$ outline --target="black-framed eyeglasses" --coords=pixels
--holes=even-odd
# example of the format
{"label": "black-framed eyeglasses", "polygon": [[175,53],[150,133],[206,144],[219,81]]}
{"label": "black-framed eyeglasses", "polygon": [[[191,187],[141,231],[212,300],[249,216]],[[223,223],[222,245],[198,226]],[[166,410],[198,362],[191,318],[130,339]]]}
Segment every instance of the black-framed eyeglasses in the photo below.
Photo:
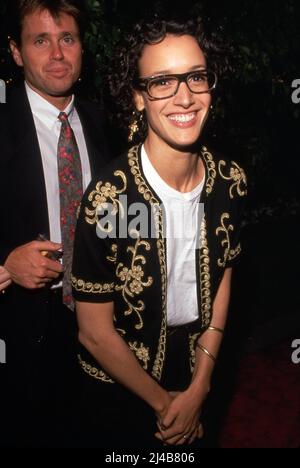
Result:
{"label": "black-framed eyeglasses", "polygon": [[151,77],[139,78],[134,81],[134,87],[139,90],[146,92],[151,99],[155,100],[166,99],[176,95],[177,92],[181,83],[185,82],[190,92],[197,94],[208,93],[215,89],[217,84],[217,76],[213,71],[205,69],[179,74],[174,74],[162,75]]}

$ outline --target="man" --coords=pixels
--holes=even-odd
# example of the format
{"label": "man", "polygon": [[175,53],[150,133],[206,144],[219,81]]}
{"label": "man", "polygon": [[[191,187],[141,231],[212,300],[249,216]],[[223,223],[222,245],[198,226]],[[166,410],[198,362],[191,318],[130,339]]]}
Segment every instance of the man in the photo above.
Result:
{"label": "man", "polygon": [[6,343],[7,363],[1,370],[3,377],[0,386],[6,390],[1,402],[7,413],[1,421],[2,436],[0,442],[10,446],[65,446],[72,443],[71,425],[72,403],[76,398],[76,362],[75,343],[76,327],[69,281],[76,214],[82,194],[93,174],[97,173],[106,160],[106,150],[101,127],[102,116],[95,106],[81,101],[73,96],[73,87],[80,77],[82,62],[82,37],[83,31],[82,12],[79,1],[63,0],[22,0],[14,5],[14,30],[11,35],[10,46],[14,60],[24,71],[25,85],[8,95],[6,104],[0,105],[0,137],[1,147],[0,170],[0,214],[1,218],[0,243],[1,286],[0,303],[0,338]]}

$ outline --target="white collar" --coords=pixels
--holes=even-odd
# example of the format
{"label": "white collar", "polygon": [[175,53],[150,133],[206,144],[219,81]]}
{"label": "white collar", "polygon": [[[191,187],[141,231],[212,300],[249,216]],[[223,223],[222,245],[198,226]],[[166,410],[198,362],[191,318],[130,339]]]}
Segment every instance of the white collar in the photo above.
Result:
{"label": "white collar", "polygon": [[[56,107],[50,103],[30,87],[26,81],[25,83],[25,87],[33,115],[41,121],[51,130],[58,121],[59,123],[58,116],[61,111]],[[73,113],[74,109],[74,95],[72,95],[72,99],[63,112],[67,114],[69,119],[72,118]]]}

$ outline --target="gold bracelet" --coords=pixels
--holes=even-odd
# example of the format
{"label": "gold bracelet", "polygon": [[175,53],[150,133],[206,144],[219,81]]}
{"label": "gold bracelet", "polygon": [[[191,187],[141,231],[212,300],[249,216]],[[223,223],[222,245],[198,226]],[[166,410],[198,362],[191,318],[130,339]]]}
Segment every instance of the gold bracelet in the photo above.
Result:
{"label": "gold bracelet", "polygon": [[216,331],[222,334],[224,333],[224,330],[220,328],[211,326],[210,327],[209,325],[208,330]]}
{"label": "gold bracelet", "polygon": [[203,352],[211,359],[215,362],[216,362],[216,357],[211,353],[203,346],[199,343],[198,342],[196,346]]}

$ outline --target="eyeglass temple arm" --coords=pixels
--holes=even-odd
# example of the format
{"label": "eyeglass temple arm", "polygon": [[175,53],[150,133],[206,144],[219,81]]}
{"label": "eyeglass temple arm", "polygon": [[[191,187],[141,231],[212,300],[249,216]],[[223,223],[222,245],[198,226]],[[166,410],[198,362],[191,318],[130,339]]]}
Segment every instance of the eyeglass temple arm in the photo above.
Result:
{"label": "eyeglass temple arm", "polygon": [[133,84],[134,88],[142,90],[147,89],[147,79],[139,78],[134,80],[133,79]]}

